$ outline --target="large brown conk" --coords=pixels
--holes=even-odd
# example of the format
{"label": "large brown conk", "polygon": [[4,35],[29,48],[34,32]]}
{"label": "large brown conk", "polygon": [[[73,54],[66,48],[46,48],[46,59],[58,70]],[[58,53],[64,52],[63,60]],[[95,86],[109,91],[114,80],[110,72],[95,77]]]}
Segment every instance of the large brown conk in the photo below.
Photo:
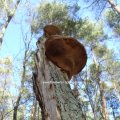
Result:
{"label": "large brown conk", "polygon": [[46,27],[45,25],[44,32],[45,36],[47,39],[45,43],[45,54],[50,61],[51,61],[63,71],[66,72],[69,78],[70,80],[72,76],[78,74],[84,67],[86,65],[87,57],[86,51],[83,45],[75,39],[71,37],[61,35],[61,31],[56,26],[52,25],[47,25]]}

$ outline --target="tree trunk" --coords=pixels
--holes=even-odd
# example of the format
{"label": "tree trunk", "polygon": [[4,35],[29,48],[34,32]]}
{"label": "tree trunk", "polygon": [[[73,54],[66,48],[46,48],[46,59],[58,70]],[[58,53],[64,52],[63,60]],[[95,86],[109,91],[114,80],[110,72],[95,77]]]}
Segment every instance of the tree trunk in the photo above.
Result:
{"label": "tree trunk", "polygon": [[104,120],[109,120],[107,109],[106,104],[106,100],[104,96],[104,89],[100,78],[100,74],[99,65],[94,54],[94,50],[92,49],[91,48],[92,51],[93,61],[96,66],[96,77],[99,88],[100,92],[100,96],[102,111],[102,115]]}
{"label": "tree trunk", "polygon": [[112,112],[114,120],[116,120],[116,118],[115,113],[113,108],[112,107]]}
{"label": "tree trunk", "polygon": [[23,61],[23,71],[21,81],[21,86],[19,90],[19,94],[17,99],[16,104],[14,107],[13,116],[13,120],[17,120],[17,113],[20,102],[23,90],[22,90],[24,86],[25,79],[26,75],[26,67],[27,57],[27,53],[28,49],[27,51],[26,49]]}
{"label": "tree trunk", "polygon": [[39,104],[41,108],[42,120],[85,120],[85,118],[83,116],[82,111],[80,108],[79,102],[78,101],[75,97],[72,91],[68,82],[68,78],[66,74],[61,72],[60,69],[47,60],[44,54],[44,41],[38,43],[38,50],[35,57],[35,70],[33,74],[33,88],[36,95],[36,97],[39,102]]}
{"label": "tree trunk", "polygon": [[41,114],[41,110],[39,106],[37,106],[37,116],[36,120],[42,120]]}
{"label": "tree trunk", "polygon": [[113,0],[108,0],[108,2],[111,6],[112,8],[116,10],[119,15],[120,13],[120,7],[119,6],[115,4]]}
{"label": "tree trunk", "polygon": [[13,118],[13,120],[17,120],[17,112],[19,104],[21,97],[21,92],[20,92],[17,99],[16,104],[14,107]]}
{"label": "tree trunk", "polygon": [[89,99],[89,100],[92,110],[94,116],[94,120],[97,120],[98,118],[96,111],[96,102],[95,104],[88,92],[88,91],[87,89],[87,93],[86,93]]}
{"label": "tree trunk", "polygon": [[16,5],[14,11],[13,10],[11,14],[11,11],[7,8],[9,6],[4,5],[7,6],[5,7],[7,14],[7,19],[5,23],[3,24],[0,34],[0,47],[2,44],[4,35],[7,28],[9,24],[15,13],[18,6],[20,2],[20,0],[17,0]]}
{"label": "tree trunk", "polygon": [[103,119],[105,120],[109,120],[108,115],[106,104],[106,100],[104,96],[104,89],[100,79],[99,78],[98,83],[100,91],[100,97],[101,101],[102,111]]}
{"label": "tree trunk", "polygon": [[38,120],[36,119],[37,107],[37,103],[36,98],[33,102],[33,103],[31,111],[31,120]]}

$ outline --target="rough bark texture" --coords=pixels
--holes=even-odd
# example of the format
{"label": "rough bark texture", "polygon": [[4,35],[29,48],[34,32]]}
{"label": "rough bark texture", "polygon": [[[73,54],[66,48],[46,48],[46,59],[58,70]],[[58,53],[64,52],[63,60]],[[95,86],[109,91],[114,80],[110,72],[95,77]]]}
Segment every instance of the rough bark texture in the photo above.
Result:
{"label": "rough bark texture", "polygon": [[38,51],[36,52],[35,61],[35,70],[33,74],[33,88],[36,95],[36,97],[39,102],[40,108],[41,106],[42,120],[85,120],[85,119],[80,108],[80,105],[78,101],[75,97],[70,88],[70,87],[69,83],[65,82],[68,80],[67,75],[62,73],[59,68],[58,68],[46,59],[45,55],[44,54],[44,43],[43,41],[40,43],[38,43]]}

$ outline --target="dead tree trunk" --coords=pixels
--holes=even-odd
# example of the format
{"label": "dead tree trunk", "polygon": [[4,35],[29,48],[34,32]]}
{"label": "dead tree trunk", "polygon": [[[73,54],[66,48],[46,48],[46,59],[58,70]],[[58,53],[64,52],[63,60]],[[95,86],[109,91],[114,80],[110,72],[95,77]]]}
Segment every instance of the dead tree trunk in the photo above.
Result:
{"label": "dead tree trunk", "polygon": [[43,41],[40,43],[38,43],[38,51],[36,52],[35,61],[35,70],[33,74],[33,88],[37,99],[41,108],[42,120],[85,120],[85,119],[80,108],[80,105],[78,101],[75,97],[71,90],[69,83],[67,82],[68,80],[67,76],[60,71],[61,70],[47,60],[44,54],[44,43]]}

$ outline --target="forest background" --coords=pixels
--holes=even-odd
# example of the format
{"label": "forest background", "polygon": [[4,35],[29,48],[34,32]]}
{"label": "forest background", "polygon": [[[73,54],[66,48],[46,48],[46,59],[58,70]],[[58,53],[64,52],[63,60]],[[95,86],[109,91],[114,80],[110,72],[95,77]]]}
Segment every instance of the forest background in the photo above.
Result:
{"label": "forest background", "polygon": [[[102,120],[105,115],[106,119],[113,120],[120,120],[120,47],[120,43],[119,39],[120,35],[120,2],[116,0],[76,0],[72,1],[68,0],[63,1],[61,0],[16,0],[1,0],[0,3],[0,120],[15,120],[15,115],[17,112],[17,120],[41,120],[40,108],[36,100],[33,90],[32,76],[32,72],[34,64],[33,58],[36,50],[36,43],[38,39],[43,37],[43,29],[45,25],[50,24],[55,24],[59,26],[64,34],[74,37],[82,43],[85,47],[87,51],[88,59],[87,64],[84,69],[80,74],[76,76],[77,84],[77,88],[79,92],[79,100],[84,114],[87,120]],[[72,90],[74,86],[74,82],[72,79],[70,83]]]}

